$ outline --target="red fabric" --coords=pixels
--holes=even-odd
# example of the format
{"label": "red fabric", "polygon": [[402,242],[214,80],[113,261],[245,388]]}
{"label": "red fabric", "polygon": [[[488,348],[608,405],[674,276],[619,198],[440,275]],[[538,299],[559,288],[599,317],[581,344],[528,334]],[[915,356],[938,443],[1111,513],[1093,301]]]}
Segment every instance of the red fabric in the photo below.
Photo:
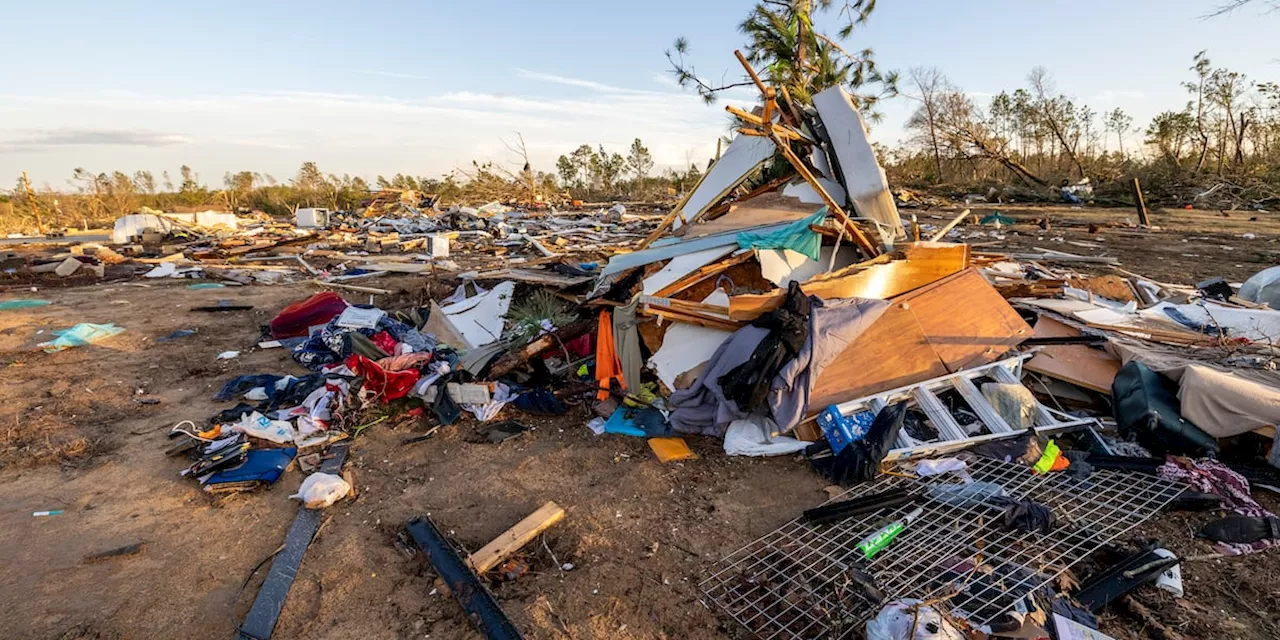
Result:
{"label": "red fabric", "polygon": [[372,342],[389,355],[394,355],[398,342],[386,331],[382,331],[375,334],[370,338]]}
{"label": "red fabric", "polygon": [[364,377],[364,387],[372,390],[385,401],[394,400],[405,396],[412,390],[419,377],[419,372],[413,369],[393,372],[386,371],[376,363],[360,355],[352,354],[345,362],[346,366],[352,370],[355,374]]}
{"label": "red fabric", "polygon": [[416,369],[420,365],[431,361],[433,357],[432,353],[428,352],[424,353],[411,353],[398,356],[392,356],[378,360],[377,364],[387,371],[400,371],[413,368]]}
{"label": "red fabric", "polygon": [[626,388],[622,377],[620,361],[615,348],[612,326],[611,315],[606,309],[600,312],[597,336],[596,365],[596,376],[599,386],[597,400],[607,400],[610,396],[609,390],[612,382],[616,380],[622,388]]}
{"label": "red fabric", "polygon": [[272,336],[278,339],[282,338],[306,336],[310,327],[326,323],[343,312],[348,305],[344,299],[329,290],[314,295],[307,299],[288,305],[270,321],[269,326]]}
{"label": "red fabric", "polygon": [[568,357],[566,357],[565,351],[561,350],[559,346],[554,347],[543,354],[542,358],[559,358],[568,360],[584,358],[590,356],[595,352],[595,348],[593,340],[594,335],[590,333],[586,333],[576,338],[563,342],[568,352]]}

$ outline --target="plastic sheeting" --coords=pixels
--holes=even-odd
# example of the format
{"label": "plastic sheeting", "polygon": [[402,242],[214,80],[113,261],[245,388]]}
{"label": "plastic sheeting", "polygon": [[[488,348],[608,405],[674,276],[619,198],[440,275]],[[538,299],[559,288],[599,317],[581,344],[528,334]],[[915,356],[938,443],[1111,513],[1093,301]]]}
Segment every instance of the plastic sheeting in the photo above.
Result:
{"label": "plastic sheeting", "polygon": [[44,351],[50,353],[97,342],[124,332],[124,328],[118,327],[112,323],[105,324],[81,323],[68,329],[52,331],[56,339],[38,344]]}

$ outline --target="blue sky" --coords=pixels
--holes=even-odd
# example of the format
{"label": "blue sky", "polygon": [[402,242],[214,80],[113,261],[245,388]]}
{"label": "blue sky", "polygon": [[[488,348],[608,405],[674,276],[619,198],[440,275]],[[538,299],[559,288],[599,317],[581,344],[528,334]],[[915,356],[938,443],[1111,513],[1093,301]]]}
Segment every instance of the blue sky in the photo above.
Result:
{"label": "blue sky", "polygon": [[[224,171],[254,170],[285,180],[307,159],[329,172],[373,176],[398,172],[436,176],[476,159],[514,165],[516,159],[502,144],[522,132],[538,169],[552,171],[555,157],[585,142],[621,152],[637,136],[649,146],[659,167],[706,161],[726,123],[723,104],[749,102],[750,93],[739,92],[710,107],[672,83],[663,52],[678,35],[690,39],[692,61],[703,76],[736,78],[733,50],[743,42],[735,28],[753,3],[743,0],[607,2],[327,2],[63,2],[13,3],[6,8],[5,55],[0,57],[0,185],[27,169],[36,184],[64,188],[73,168],[170,171],[189,163],[207,184],[219,184]],[[1211,20],[1200,19],[1217,0],[1027,1],[881,0],[869,24],[852,35],[851,47],[871,47],[886,70],[935,65],[981,101],[998,90],[1020,86],[1031,66],[1046,65],[1060,90],[1102,111],[1121,106],[1143,124],[1158,111],[1181,106],[1186,96],[1179,87],[1196,52],[1206,48],[1214,64],[1245,72],[1254,80],[1280,80],[1280,14],[1264,15],[1254,8]],[[912,100],[902,96],[885,105],[885,120],[872,131],[875,139],[890,145],[900,137]]]}

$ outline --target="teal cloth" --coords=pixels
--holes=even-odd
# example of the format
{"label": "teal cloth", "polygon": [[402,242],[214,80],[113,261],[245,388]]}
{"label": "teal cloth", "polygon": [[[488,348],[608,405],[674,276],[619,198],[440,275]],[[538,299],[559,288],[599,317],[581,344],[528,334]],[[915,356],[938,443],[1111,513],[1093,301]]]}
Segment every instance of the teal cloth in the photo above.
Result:
{"label": "teal cloth", "polygon": [[112,323],[105,324],[81,323],[68,329],[52,331],[57,336],[54,340],[38,344],[47,352],[55,352],[74,347],[86,345],[105,339],[123,332],[124,328],[116,326]]}
{"label": "teal cloth", "polygon": [[820,259],[821,236],[812,230],[809,226],[821,224],[826,217],[828,209],[824,206],[808,217],[798,220],[787,226],[771,232],[755,232],[745,231],[737,234],[737,242],[740,248],[765,249],[791,249],[816,261]]}

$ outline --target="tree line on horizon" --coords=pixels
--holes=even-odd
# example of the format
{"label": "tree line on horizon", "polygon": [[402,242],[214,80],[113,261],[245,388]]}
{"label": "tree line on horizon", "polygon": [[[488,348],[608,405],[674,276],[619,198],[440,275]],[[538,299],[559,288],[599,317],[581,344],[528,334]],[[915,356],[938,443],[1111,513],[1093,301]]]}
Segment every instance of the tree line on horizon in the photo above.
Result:
{"label": "tree line on horizon", "polygon": [[[183,164],[175,175],[141,170],[130,173],[122,171],[96,172],[76,167],[65,189],[31,189],[43,223],[49,227],[101,225],[145,207],[161,211],[205,207],[238,212],[261,211],[273,216],[288,216],[301,207],[324,207],[336,210],[355,210],[368,201],[374,191],[385,190],[413,191],[435,196],[444,204],[479,204],[495,200],[510,203],[635,200],[640,199],[657,200],[683,191],[701,178],[701,169],[694,163],[684,170],[668,169],[657,175],[650,175],[655,167],[651,155],[640,139],[635,139],[625,155],[585,144],[558,159],[555,173],[533,170],[528,163],[517,172],[492,162],[473,162],[439,177],[417,176],[410,174],[379,175],[371,182],[357,175],[324,173],[314,161],[303,162],[294,176],[282,181],[270,174],[251,171],[225,172],[220,185],[209,186],[192,167]],[[0,230],[31,230],[37,225],[22,177],[18,176],[14,189],[0,192]]]}

